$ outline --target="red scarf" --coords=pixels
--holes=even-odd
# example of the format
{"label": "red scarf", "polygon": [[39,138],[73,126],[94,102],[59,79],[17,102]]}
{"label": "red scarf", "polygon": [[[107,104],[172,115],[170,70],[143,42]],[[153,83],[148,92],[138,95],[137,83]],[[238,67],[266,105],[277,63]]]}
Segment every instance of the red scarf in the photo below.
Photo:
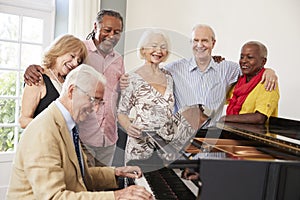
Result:
{"label": "red scarf", "polygon": [[246,78],[248,78],[244,75],[242,75],[235,86],[231,99],[229,99],[229,104],[227,108],[226,114],[228,115],[239,114],[239,113],[244,102],[248,95],[256,86],[261,80],[263,73],[265,70],[264,68],[260,70],[258,74],[253,77],[249,82],[246,82]]}

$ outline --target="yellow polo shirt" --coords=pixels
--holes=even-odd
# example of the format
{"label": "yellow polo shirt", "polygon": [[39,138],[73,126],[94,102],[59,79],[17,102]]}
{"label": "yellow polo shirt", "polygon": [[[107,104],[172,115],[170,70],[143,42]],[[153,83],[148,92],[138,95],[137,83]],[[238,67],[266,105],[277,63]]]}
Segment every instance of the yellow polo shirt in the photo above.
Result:
{"label": "yellow polo shirt", "polygon": [[[265,115],[269,118],[270,116],[274,116],[277,117],[278,115],[278,104],[280,96],[279,91],[278,85],[277,85],[275,90],[270,91],[266,91],[266,90],[263,83],[259,83],[249,94],[244,102],[240,111],[239,114],[251,113],[255,113],[257,111]],[[234,88],[230,92],[230,98],[232,95]]]}

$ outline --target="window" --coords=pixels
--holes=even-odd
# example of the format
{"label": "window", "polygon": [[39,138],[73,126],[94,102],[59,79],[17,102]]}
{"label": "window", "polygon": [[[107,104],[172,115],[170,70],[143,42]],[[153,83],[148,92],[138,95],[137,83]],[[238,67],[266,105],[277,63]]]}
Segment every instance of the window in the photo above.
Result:
{"label": "window", "polygon": [[19,126],[18,122],[23,85],[23,74],[27,66],[34,63],[37,64],[41,64],[41,57],[46,46],[48,46],[53,37],[54,12],[54,1],[45,0],[38,2],[34,0],[24,0],[20,1],[12,0],[0,0],[0,86],[0,152],[7,152],[15,150],[22,130]]}

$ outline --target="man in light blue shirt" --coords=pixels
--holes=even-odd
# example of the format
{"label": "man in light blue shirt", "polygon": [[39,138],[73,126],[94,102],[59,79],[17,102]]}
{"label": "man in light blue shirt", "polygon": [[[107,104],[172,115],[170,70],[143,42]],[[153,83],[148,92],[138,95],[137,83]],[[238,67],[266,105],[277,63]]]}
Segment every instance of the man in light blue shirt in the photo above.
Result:
{"label": "man in light blue shirt", "polygon": [[176,103],[176,111],[184,107],[193,105],[198,104],[203,104],[205,111],[205,113],[209,113],[214,116],[210,123],[210,127],[217,120],[221,117],[225,98],[228,90],[231,85],[236,82],[240,72],[238,64],[230,61],[222,61],[221,63],[217,63],[211,58],[209,64],[205,70],[201,71],[199,67],[198,67],[194,58],[187,59],[183,58],[166,66],[166,69],[172,74],[175,86],[174,88],[174,92]]}
{"label": "man in light blue shirt", "polygon": [[[206,25],[198,24],[192,30],[192,36],[191,41],[193,54],[194,56],[189,59],[184,58],[166,65],[165,68],[172,74],[174,83],[174,92],[176,103],[175,101],[176,111],[184,107],[198,104],[202,104],[204,107],[204,113],[207,113],[212,119],[209,126],[214,126],[216,121],[218,121],[222,115],[223,108],[227,92],[231,85],[235,83],[241,74],[241,71],[238,63],[230,61],[215,62],[212,56],[212,50],[216,42],[215,35],[213,29]],[[276,81],[277,78],[273,70],[268,69],[267,76],[262,80],[272,80]],[[274,88],[275,82],[266,82],[266,89]]]}

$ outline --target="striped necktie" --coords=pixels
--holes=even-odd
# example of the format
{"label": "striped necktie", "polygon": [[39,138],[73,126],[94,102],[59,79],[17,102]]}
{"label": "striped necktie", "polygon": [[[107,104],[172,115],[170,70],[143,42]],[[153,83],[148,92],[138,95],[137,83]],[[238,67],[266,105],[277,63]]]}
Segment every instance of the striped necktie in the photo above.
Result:
{"label": "striped necktie", "polygon": [[83,168],[81,160],[81,157],[79,145],[79,132],[77,126],[73,126],[75,127],[72,129],[73,139],[74,144],[76,153],[77,155],[78,160],[82,176],[83,176]]}

